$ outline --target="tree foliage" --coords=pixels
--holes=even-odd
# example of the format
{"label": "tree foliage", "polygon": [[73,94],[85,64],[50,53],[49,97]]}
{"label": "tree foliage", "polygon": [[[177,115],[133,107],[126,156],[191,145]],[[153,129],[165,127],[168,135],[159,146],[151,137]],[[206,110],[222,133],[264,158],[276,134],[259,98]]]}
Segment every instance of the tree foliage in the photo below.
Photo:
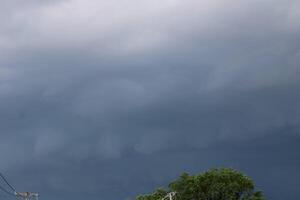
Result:
{"label": "tree foliage", "polygon": [[154,192],[150,194],[143,195],[139,195],[136,199],[137,200],[156,200],[161,199],[165,196],[167,195],[168,191],[167,191],[162,188],[160,188],[158,189]]}
{"label": "tree foliage", "polygon": [[263,194],[259,191],[255,191],[255,187],[253,181],[248,177],[237,171],[233,169],[225,168],[219,169],[213,169],[203,173],[196,175],[189,175],[188,173],[184,173],[176,180],[170,183],[168,189],[165,190],[161,188],[150,194],[145,195],[141,195],[136,198],[138,200],[159,200],[163,198],[168,192],[172,191],[176,191],[175,200],[264,200]]}

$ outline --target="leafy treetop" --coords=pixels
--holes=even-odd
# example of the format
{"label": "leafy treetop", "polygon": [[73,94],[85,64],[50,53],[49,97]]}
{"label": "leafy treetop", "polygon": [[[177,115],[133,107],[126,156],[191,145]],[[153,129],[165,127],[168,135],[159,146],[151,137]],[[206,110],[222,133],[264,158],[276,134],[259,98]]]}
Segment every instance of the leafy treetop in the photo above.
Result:
{"label": "leafy treetop", "polygon": [[176,180],[170,183],[168,189],[159,188],[151,194],[141,195],[136,198],[136,200],[159,200],[163,198],[168,192],[172,191],[176,191],[176,195],[174,200],[265,200],[261,191],[255,191],[255,187],[253,181],[242,173],[230,168],[222,168],[220,169],[213,169],[197,175],[189,175],[188,173],[184,173]]}

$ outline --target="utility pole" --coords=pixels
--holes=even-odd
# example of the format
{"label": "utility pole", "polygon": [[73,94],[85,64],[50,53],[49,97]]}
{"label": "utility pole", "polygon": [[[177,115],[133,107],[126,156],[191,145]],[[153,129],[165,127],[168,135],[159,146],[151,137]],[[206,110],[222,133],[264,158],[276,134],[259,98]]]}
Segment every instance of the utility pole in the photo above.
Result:
{"label": "utility pole", "polygon": [[15,188],[8,182],[1,172],[0,173],[0,177],[7,185],[10,189],[12,191],[10,191],[6,189],[0,185],[0,189],[6,193],[13,196],[21,198],[24,200],[38,200],[39,195],[38,193],[28,192],[17,192]]}
{"label": "utility pole", "polygon": [[38,200],[38,195],[39,197],[38,193],[26,192],[15,192],[16,197],[19,197],[23,199],[24,200]]}

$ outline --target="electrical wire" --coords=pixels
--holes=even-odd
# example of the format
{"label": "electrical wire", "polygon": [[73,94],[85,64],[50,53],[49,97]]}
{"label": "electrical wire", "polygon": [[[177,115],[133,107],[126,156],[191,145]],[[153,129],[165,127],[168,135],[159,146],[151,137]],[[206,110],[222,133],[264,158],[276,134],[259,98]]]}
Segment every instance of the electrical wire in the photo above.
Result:
{"label": "electrical wire", "polygon": [[21,193],[17,193],[14,187],[11,185],[9,183],[6,179],[2,173],[0,173],[0,176],[3,180],[9,187],[12,190],[10,191],[8,190],[4,187],[0,185],[0,190],[1,190],[6,193],[17,198],[19,197],[23,197],[25,199],[32,199],[30,198],[34,197],[38,200],[38,194],[36,193],[26,193],[26,195],[24,195]]}
{"label": "electrical wire", "polygon": [[11,185],[9,183],[3,175],[4,174],[0,173],[0,176],[4,181],[11,189],[13,192],[16,192],[15,188]]}
{"label": "electrical wire", "polygon": [[15,194],[11,192],[10,192],[0,185],[0,190],[1,190],[10,195],[15,196]]}

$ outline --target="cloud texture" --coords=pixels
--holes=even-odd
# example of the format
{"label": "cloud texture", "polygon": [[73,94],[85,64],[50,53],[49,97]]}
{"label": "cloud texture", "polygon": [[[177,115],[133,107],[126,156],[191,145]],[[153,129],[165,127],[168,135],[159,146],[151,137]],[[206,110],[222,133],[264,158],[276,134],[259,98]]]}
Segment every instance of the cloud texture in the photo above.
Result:
{"label": "cloud texture", "polygon": [[260,189],[264,190],[270,199],[296,199],[300,197],[297,191],[296,182],[299,178],[300,110],[300,49],[299,2],[294,0],[259,1],[215,0],[206,1],[188,0],[147,1],[143,0],[105,1],[101,0],[29,1],[25,4],[18,0],[4,1],[0,9],[0,147],[1,169],[20,190],[40,191],[43,199],[128,199],[167,183],[184,171],[195,173],[213,167],[224,166],[237,168],[254,177]]}

